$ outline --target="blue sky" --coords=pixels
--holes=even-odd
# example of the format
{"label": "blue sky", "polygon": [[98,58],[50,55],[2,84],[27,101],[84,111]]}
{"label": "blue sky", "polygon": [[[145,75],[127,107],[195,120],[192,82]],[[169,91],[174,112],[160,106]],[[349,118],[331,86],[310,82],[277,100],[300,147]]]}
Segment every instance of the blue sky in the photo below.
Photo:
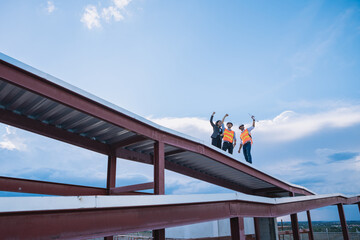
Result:
{"label": "blue sky", "polygon": [[[360,194],[360,3],[356,1],[204,1],[111,0],[47,1],[40,0],[25,1],[0,1],[0,51],[10,56],[162,125],[210,142],[211,129],[208,119],[214,110],[220,119],[226,112],[236,128],[241,123],[250,124],[249,113],[254,114],[259,121],[253,133],[254,143],[252,151],[254,166],[286,181],[304,186],[320,194],[341,192],[349,195]],[[105,186],[106,157],[4,125],[0,125],[0,175],[99,186]],[[226,192],[226,190],[176,174],[167,172],[167,192],[176,194]],[[152,167],[119,160],[118,173],[118,185],[152,181]],[[336,220],[336,209],[328,208],[314,211],[313,220]],[[347,218],[360,220],[360,215],[355,207],[346,207]],[[237,160],[244,161],[243,156],[235,153]]]}

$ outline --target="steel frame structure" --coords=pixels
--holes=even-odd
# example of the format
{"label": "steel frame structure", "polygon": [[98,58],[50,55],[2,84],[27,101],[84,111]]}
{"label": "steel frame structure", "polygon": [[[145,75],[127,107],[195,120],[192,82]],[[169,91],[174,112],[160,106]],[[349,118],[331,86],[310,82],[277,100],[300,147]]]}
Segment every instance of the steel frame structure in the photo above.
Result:
{"label": "steel frame structure", "polygon": [[[81,206],[50,209],[39,207],[32,210],[20,207],[16,210],[3,211],[0,215],[0,231],[3,236],[19,239],[82,238],[86,238],[127,233],[152,229],[162,229],[170,227],[227,218],[231,220],[231,231],[233,239],[244,239],[244,230],[243,217],[272,218],[295,213],[336,204],[341,212],[343,204],[353,204],[360,201],[360,196],[349,198],[339,195],[312,197],[305,198],[294,201],[287,199],[276,199],[280,203],[271,202],[262,199],[258,200],[247,197],[230,199],[217,199],[209,201],[193,200],[188,202],[174,201],[174,196],[168,195],[154,203],[155,196],[141,196],[142,203],[136,204],[127,203],[118,205],[106,205],[106,196],[103,203],[95,207],[90,204],[86,207]],[[341,215],[342,226],[346,227],[343,211]],[[343,231],[345,239],[349,239],[347,231]],[[80,198],[75,201],[79,202],[90,200]],[[163,230],[157,230],[156,234],[162,235]],[[50,198],[40,203],[54,200]],[[25,206],[27,199],[22,199]],[[66,201],[60,198],[59,201]]]}
{"label": "steel frame structure", "polygon": [[[276,205],[242,201],[216,202],[212,203],[202,202],[171,205],[130,207],[117,207],[102,209],[60,210],[12,212],[0,212],[0,231],[5,237],[34,238],[77,238],[105,236],[141,230],[153,230],[154,239],[165,239],[164,228],[168,227],[225,218],[230,218],[232,239],[244,239],[243,217],[248,216],[255,217],[255,227],[258,232],[257,219],[264,217],[275,217],[290,214],[293,224],[294,239],[299,239],[299,233],[296,213],[306,210],[311,224],[310,209],[337,204],[343,228],[344,239],[348,239],[345,216],[343,210],[343,204],[358,204],[360,210],[359,197],[347,199],[340,196],[302,201],[300,196],[311,196],[312,192],[304,188],[286,183],[235,159],[209,146],[158,127],[78,92],[72,88],[49,80],[49,76],[0,53],[0,89],[10,100],[4,100],[5,96],[0,96],[0,122],[106,155],[108,159],[106,188],[100,188],[5,177],[0,177],[0,191],[6,191],[65,196],[108,195],[147,195],[140,190],[153,189],[153,195],[165,195],[165,169],[173,171],[243,193],[268,197],[293,196],[294,201]],[[154,182],[116,188],[116,165],[118,158],[154,165]],[[93,126],[79,123],[73,123],[68,125],[79,125],[79,129],[67,128],[51,123],[51,115],[61,115],[54,122],[62,120],[71,115],[60,114],[66,111],[83,116],[80,121],[93,121]],[[47,114],[35,115],[28,103],[17,99],[33,95],[32,102],[41,98],[41,102],[48,101],[48,106],[53,106]],[[197,169],[188,164],[181,164],[188,155],[213,164],[214,169]],[[230,173],[241,174],[249,184],[245,185],[235,182],[227,176],[216,175],[216,166],[220,166]],[[102,140],[99,136],[112,137],[110,133],[105,134],[106,129],[114,129],[126,136],[116,141]],[[18,93],[13,96],[11,91]],[[98,126],[104,126],[103,130]]]}

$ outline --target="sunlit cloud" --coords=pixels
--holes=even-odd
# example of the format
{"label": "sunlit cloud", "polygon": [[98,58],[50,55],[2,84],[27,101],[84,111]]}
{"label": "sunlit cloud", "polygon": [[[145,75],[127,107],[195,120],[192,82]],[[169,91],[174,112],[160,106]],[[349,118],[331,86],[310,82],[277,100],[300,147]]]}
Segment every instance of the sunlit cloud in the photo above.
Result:
{"label": "sunlit cloud", "polygon": [[[317,113],[309,114],[301,113],[297,113],[293,111],[284,111],[272,119],[262,120],[256,123],[256,129],[252,132],[256,137],[257,141],[272,142],[294,141],[311,135],[325,129],[336,129],[350,127],[357,124],[360,124],[360,106],[355,105]],[[175,118],[157,118],[149,117],[148,119],[156,123],[175,130],[200,139],[204,141],[208,141],[212,131],[209,120],[195,117]],[[238,126],[234,125],[233,129],[239,134]],[[248,123],[246,127],[251,126]]]}
{"label": "sunlit cloud", "polygon": [[0,143],[0,148],[12,151],[15,150],[22,151],[26,150],[27,147],[25,143],[24,144],[24,139],[18,136],[15,129],[9,126],[5,126],[5,133],[1,136]]}
{"label": "sunlit cloud", "polygon": [[[81,23],[82,21],[86,26],[89,29],[97,28],[101,27],[101,21],[103,20],[108,23],[112,21],[118,22],[124,20],[126,16],[124,16],[127,12],[126,8],[132,0],[113,0],[110,6],[106,7],[100,8],[99,12],[97,8],[97,7],[93,5],[90,5],[86,7],[81,19]],[[101,14],[98,13],[100,12]]]}
{"label": "sunlit cloud", "polygon": [[124,17],[117,8],[111,6],[107,8],[104,8],[102,11],[102,17],[108,22],[110,22],[113,18],[114,20],[115,21],[119,21],[124,19]]}
{"label": "sunlit cloud", "polygon": [[209,120],[204,119],[195,117],[188,117],[178,118],[172,117],[158,118],[148,117],[149,120],[154,122],[158,124],[177,131],[199,139],[204,141],[208,141],[210,134],[211,136],[212,128],[209,121]]}
{"label": "sunlit cloud", "polygon": [[82,14],[81,22],[83,22],[89,30],[90,29],[97,28],[101,27],[100,20],[100,16],[97,10],[96,6],[90,5],[86,7],[83,16]]}
{"label": "sunlit cloud", "polygon": [[336,129],[349,127],[360,123],[360,106],[354,106],[350,107],[340,108],[324,112],[312,114],[301,114],[291,111],[286,111],[280,114],[273,119],[269,120],[263,120],[258,123],[256,129],[257,139],[264,141],[269,141],[282,142],[295,140],[306,137],[325,129]]}
{"label": "sunlit cloud", "polygon": [[119,9],[123,9],[132,1],[130,0],[113,0],[114,5]]}

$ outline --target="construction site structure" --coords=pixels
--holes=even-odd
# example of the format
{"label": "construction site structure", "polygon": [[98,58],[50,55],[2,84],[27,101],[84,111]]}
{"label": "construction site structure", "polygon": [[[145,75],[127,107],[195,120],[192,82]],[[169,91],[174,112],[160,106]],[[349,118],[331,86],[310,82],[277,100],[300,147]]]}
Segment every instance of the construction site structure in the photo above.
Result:
{"label": "construction site structure", "polygon": [[[231,239],[246,239],[244,227],[244,219],[253,218],[254,239],[278,239],[276,217],[287,215],[291,216],[293,240],[300,240],[300,234],[297,213],[306,211],[309,222],[309,238],[313,240],[310,210],[332,205],[337,205],[342,228],[343,238],[349,240],[349,235],[343,205],[350,204],[357,204],[360,211],[360,195],[349,197],[339,194],[317,195],[306,188],[288,183],[270,175],[245,162],[238,161],[231,155],[202,141],[161,126],[90,94],[8,56],[0,53],[0,122],[44,136],[102,154],[107,160],[107,182],[105,188],[75,185],[16,178],[5,176],[0,176],[0,191],[40,194],[53,196],[29,197],[0,197],[0,233],[2,239],[85,239],[101,237],[111,239],[120,234],[151,230],[154,239],[165,239],[165,228],[222,220],[229,222]],[[235,193],[219,194],[165,195],[165,169],[222,187],[233,190]],[[129,186],[116,186],[116,172],[117,158],[153,165],[154,175],[153,181]],[[141,192],[148,189],[153,189],[152,193]]]}

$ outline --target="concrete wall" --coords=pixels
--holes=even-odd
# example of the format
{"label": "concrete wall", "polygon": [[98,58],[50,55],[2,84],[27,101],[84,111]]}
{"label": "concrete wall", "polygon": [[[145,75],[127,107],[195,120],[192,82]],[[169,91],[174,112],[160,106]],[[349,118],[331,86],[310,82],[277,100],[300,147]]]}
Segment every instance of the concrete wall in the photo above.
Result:
{"label": "concrete wall", "polygon": [[260,239],[265,240],[279,240],[278,235],[277,221],[276,218],[259,218],[259,223],[258,221],[259,226],[259,229]]}

